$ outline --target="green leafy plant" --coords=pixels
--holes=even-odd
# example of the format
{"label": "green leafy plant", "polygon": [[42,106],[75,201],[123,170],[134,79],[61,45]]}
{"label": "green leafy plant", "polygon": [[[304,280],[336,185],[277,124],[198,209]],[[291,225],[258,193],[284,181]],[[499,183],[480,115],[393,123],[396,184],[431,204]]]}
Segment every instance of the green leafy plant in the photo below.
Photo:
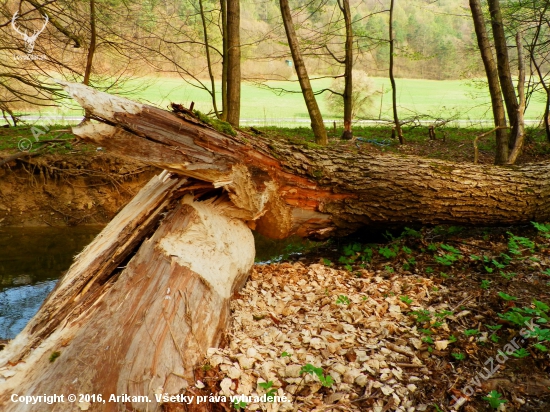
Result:
{"label": "green leafy plant", "polygon": [[384,247],[379,249],[378,253],[387,259],[392,259],[396,257],[397,255],[397,251],[394,249],[397,247],[391,248],[387,246]]}
{"label": "green leafy plant", "polygon": [[422,238],[422,236],[421,232],[415,230],[407,227],[405,227],[400,237],[402,238],[405,237],[409,237]]}
{"label": "green leafy plant", "polygon": [[401,295],[400,300],[408,305],[410,305],[413,301],[414,300],[409,297],[410,296],[404,295],[406,296],[402,296]]}
{"label": "green leafy plant", "polygon": [[351,302],[349,298],[345,295],[340,295],[337,297],[336,304],[342,304],[349,305]]}
{"label": "green leafy plant", "polygon": [[432,252],[433,252],[437,251],[438,247],[438,245],[433,243],[430,243],[428,246],[428,250]]}
{"label": "green leafy plant", "polygon": [[531,222],[534,227],[538,230],[539,234],[540,235],[546,238],[550,238],[550,224],[543,224],[535,222]]}
{"label": "green leafy plant", "polygon": [[426,267],[425,272],[426,274],[430,274],[434,272],[434,269],[430,267]]}
{"label": "green leafy plant", "polygon": [[547,352],[548,350],[548,349],[545,345],[538,343],[537,343],[532,346],[539,350],[543,352]]}
{"label": "green leafy plant", "polygon": [[424,342],[427,343],[432,344],[434,343],[433,339],[429,336],[426,336],[421,339],[423,343]]}
{"label": "green leafy plant", "polygon": [[469,330],[465,330],[464,333],[465,336],[473,336],[479,334],[479,330],[475,329],[467,329]]}
{"label": "green leafy plant", "polygon": [[518,298],[507,294],[503,292],[498,292],[499,297],[507,301],[514,301],[518,299]]}
{"label": "green leafy plant", "polygon": [[323,264],[326,266],[332,266],[332,262],[329,259],[323,258]]}
{"label": "green leafy plant", "polygon": [[451,354],[456,360],[460,361],[464,360],[466,358],[465,354],[461,353],[453,353]]}
{"label": "green leafy plant", "polygon": [[481,281],[481,283],[480,287],[485,290],[489,289],[491,281],[485,279]]}
{"label": "green leafy plant", "polygon": [[414,317],[416,322],[422,324],[430,321],[432,317],[431,313],[427,310],[422,309],[420,310],[412,311],[411,310],[410,315]]}
{"label": "green leafy plant", "polygon": [[281,355],[282,358],[289,357],[290,357],[293,355],[285,351],[283,351]]}
{"label": "green leafy plant", "polygon": [[440,264],[446,266],[451,266],[459,259],[459,255],[451,254],[442,254],[444,255],[434,257],[435,261]]}
{"label": "green leafy plant", "polygon": [[535,245],[533,241],[527,238],[513,235],[511,232],[506,232],[510,237],[508,244],[509,252],[512,254],[517,256],[522,255],[523,251],[526,250],[533,251]]}
{"label": "green leafy plant", "polygon": [[258,383],[258,386],[263,389],[266,393],[266,397],[268,402],[273,402],[274,398],[277,394],[277,390],[273,388],[272,388],[274,383],[271,381],[267,381],[269,382],[262,382]]}
{"label": "green leafy plant", "polygon": [[502,271],[500,271],[500,275],[506,279],[509,280],[513,279],[513,278],[518,275],[515,273],[506,273]]}
{"label": "green leafy plant", "polygon": [[233,404],[233,408],[237,410],[245,409],[247,405],[247,402],[243,401],[239,401],[238,399],[236,400],[235,400]]}
{"label": "green leafy plant", "polygon": [[460,250],[457,249],[452,246],[446,244],[442,244],[440,245],[441,249],[442,249],[453,254],[459,255],[461,254]]}
{"label": "green leafy plant", "polygon": [[529,356],[530,354],[525,348],[522,348],[518,349],[510,354],[513,356],[517,358],[523,358]]}
{"label": "green leafy plant", "polygon": [[490,406],[494,409],[498,409],[499,408],[501,404],[503,404],[507,402],[507,400],[503,399],[501,394],[497,391],[496,390],[492,390],[488,395],[488,396],[481,398],[484,400],[488,401]]}
{"label": "green leafy plant", "polygon": [[503,314],[498,313],[498,316],[502,319],[512,323],[520,327],[524,327],[526,321],[527,322],[532,318],[524,316],[514,308],[511,308],[513,309]]}
{"label": "green leafy plant", "polygon": [[322,368],[318,368],[314,366],[311,364],[306,364],[306,365],[302,367],[300,371],[300,375],[307,373],[308,374],[312,375],[316,375],[323,386],[327,387],[331,387],[332,386],[334,382],[333,378],[329,375],[325,375],[323,370]]}

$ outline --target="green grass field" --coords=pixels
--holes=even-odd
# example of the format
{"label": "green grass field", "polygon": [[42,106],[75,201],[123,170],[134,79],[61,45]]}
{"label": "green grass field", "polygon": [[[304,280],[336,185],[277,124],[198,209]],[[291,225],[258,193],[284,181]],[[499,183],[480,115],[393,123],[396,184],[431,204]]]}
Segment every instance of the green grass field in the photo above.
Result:
{"label": "green grass field", "polygon": [[[455,115],[462,119],[491,119],[490,102],[487,89],[478,89],[468,82],[459,80],[445,81],[406,79],[397,79],[398,101],[401,117],[410,117],[416,114],[422,114],[445,118]],[[270,90],[244,82],[242,89],[241,118],[246,119],[256,119],[260,121],[267,119],[307,119],[308,115],[301,93],[291,93],[277,94]],[[166,107],[171,100],[187,105],[194,101],[195,107],[204,112],[210,111],[212,106],[209,94],[178,79],[163,79],[151,80],[151,85],[145,90],[133,95],[132,97]],[[389,80],[384,78],[372,78],[373,82],[378,92],[374,99],[372,110],[374,116],[378,117],[382,103],[382,118],[389,118],[391,114],[391,92]],[[532,100],[526,115],[527,120],[540,118],[544,109],[544,101],[541,95]],[[296,92],[300,91],[298,82],[269,82],[268,85],[274,88],[282,88]],[[338,114],[329,112],[325,103],[325,99],[323,95],[317,98],[325,118],[338,118]],[[314,88],[318,90],[330,86],[330,79],[313,81]]]}
{"label": "green grass field", "polygon": [[[477,88],[469,82],[457,80],[445,81],[406,79],[397,79],[400,117],[404,119],[418,114],[431,116],[433,118],[447,118],[452,117],[472,121],[461,125],[475,125],[477,119],[491,119],[489,95],[486,88]],[[297,92],[278,94],[268,89],[244,82],[242,88],[242,99],[241,116],[244,124],[284,126],[301,121],[303,125],[307,125],[308,114],[297,82],[268,82],[272,88],[282,88]],[[132,80],[126,85],[124,90],[129,97],[165,108],[172,102],[180,103],[188,107],[193,100],[195,108],[206,113],[212,110],[210,94],[177,78],[150,78]],[[391,92],[389,80],[384,78],[372,78],[377,92],[371,110],[374,118],[378,118],[381,106],[382,119],[391,119]],[[532,99],[526,115],[526,119],[540,119],[544,109],[544,98],[540,95]],[[339,119],[339,115],[328,110],[324,96],[320,95],[317,100],[326,119]],[[317,90],[330,86],[330,79],[314,80],[313,85]],[[72,114],[74,110],[60,110],[56,113]],[[110,92],[115,94],[118,88],[114,87]],[[138,92],[128,90],[142,87]],[[51,111],[45,108],[44,113]],[[221,106],[220,98],[218,105]]]}

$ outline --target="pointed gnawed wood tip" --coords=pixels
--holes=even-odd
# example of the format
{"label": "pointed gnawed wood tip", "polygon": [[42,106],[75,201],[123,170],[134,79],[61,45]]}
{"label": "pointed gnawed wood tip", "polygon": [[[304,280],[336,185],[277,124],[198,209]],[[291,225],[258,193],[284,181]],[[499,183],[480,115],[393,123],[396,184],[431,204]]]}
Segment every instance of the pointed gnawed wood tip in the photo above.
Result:
{"label": "pointed gnawed wood tip", "polygon": [[74,83],[61,80],[55,80],[55,82],[62,86],[65,91],[83,108],[89,113],[103,119],[114,122],[115,120],[115,113],[122,113],[137,114],[142,111],[143,105],[123,97],[111,95],[80,83]]}

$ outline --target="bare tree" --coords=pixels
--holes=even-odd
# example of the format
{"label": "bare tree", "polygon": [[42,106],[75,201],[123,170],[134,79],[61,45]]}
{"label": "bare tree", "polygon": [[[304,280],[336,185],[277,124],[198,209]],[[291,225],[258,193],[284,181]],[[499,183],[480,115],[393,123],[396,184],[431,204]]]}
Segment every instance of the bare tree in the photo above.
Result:
{"label": "bare tree", "polygon": [[231,125],[237,127],[239,126],[240,112],[241,84],[241,65],[240,61],[241,57],[240,30],[240,0],[225,0],[227,5],[227,35],[226,39],[227,49],[227,108],[226,112],[227,120]]}
{"label": "bare tree", "polygon": [[509,141],[510,150],[514,147],[518,135],[517,130],[523,127],[518,121],[518,101],[513,83],[508,52],[508,48],[500,5],[500,0],[488,0],[488,4],[491,18],[491,23],[496,54],[498,75],[510,124],[512,131]]}
{"label": "bare tree", "polygon": [[397,89],[394,74],[394,66],[395,40],[393,30],[394,14],[394,10],[395,0],[391,0],[389,12],[389,50],[390,54],[389,59],[389,75],[392,88],[392,101],[393,115],[395,131],[399,140],[400,144],[404,144],[404,139],[402,129],[399,120],[397,108]]}
{"label": "bare tree", "polygon": [[494,122],[496,130],[496,138],[497,148],[495,162],[497,164],[506,164],[509,154],[509,148],[508,144],[509,140],[508,134],[506,130],[507,125],[497,67],[487,33],[487,30],[480,0],[469,0],[470,7],[479,48],[485,69],[491,98],[492,107]]}
{"label": "bare tree", "polygon": [[328,144],[328,137],[318,105],[314,94],[311,85],[305,64],[302,57],[298,42],[297,36],[293,24],[292,17],[289,5],[288,0],[280,0],[280,7],[286,34],[297,75],[311,121],[311,125],[315,136],[315,140],[317,144],[325,145]]}
{"label": "bare tree", "polygon": [[353,101],[352,95],[353,93],[353,80],[352,76],[353,72],[353,30],[349,0],[338,0],[339,7],[343,14],[345,23],[345,51],[344,66],[345,70],[344,75],[344,91],[343,95],[344,105],[344,129],[342,137],[344,139],[349,140],[353,138],[352,129]]}

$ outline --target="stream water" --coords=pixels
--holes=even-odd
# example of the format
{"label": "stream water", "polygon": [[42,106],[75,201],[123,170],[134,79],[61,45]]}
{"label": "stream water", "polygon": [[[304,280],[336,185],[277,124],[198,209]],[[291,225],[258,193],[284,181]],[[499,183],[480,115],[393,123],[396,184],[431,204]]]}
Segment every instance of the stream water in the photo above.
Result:
{"label": "stream water", "polygon": [[[54,287],[58,280],[71,265],[74,257],[88,244],[102,228],[98,226],[56,228],[50,227],[34,227],[0,228],[0,340],[13,338],[21,331],[38,310],[44,300]],[[256,235],[256,262],[264,262],[288,252],[290,247],[299,249],[304,243],[301,239],[291,238],[281,241],[275,241]]]}

